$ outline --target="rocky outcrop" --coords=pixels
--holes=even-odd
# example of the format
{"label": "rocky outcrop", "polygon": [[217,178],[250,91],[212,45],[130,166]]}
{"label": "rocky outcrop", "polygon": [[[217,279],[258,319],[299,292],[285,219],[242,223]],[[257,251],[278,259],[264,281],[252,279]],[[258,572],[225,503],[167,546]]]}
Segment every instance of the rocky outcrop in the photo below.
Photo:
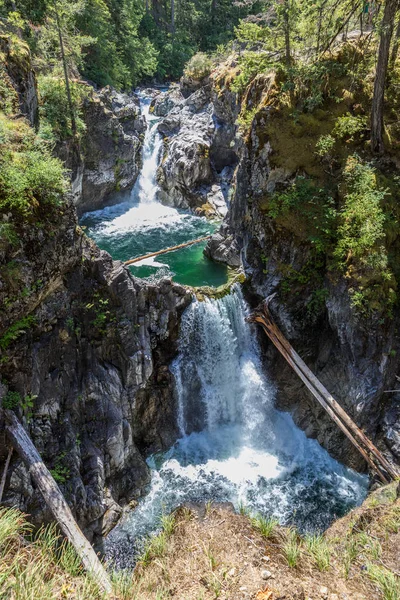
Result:
{"label": "rocky outcrop", "polygon": [[223,223],[220,229],[212,236],[205,249],[204,254],[216,262],[222,263],[234,268],[238,268],[241,266],[240,249],[234,235],[230,231],[227,223]]}
{"label": "rocky outcrop", "polygon": [[[75,201],[79,215],[86,211],[99,209],[110,203],[110,195],[114,192],[127,190],[134,185],[140,171],[141,163],[142,136],[146,126],[144,117],[141,116],[138,98],[133,94],[120,94],[110,88],[106,88],[97,95],[94,91],[84,103],[83,110],[83,116],[86,126],[86,132],[82,141],[80,162],[75,159],[71,161],[74,174],[72,183]],[[58,153],[68,166],[68,153],[65,148]]]}
{"label": "rocky outcrop", "polygon": [[[14,397],[15,407],[38,450],[59,483],[79,522],[91,540],[103,535],[115,524],[125,505],[142,495],[149,480],[149,472],[145,460],[146,453],[167,448],[178,436],[172,374],[167,367],[176,350],[180,313],[191,300],[191,295],[182,287],[165,280],[156,286],[134,279],[121,263],[114,263],[108,254],[99,250],[78,228],[71,204],[66,204],[54,220],[50,230],[27,227],[21,234],[22,243],[19,253],[11,262],[7,251],[1,256],[0,318],[1,375],[3,384],[0,393],[6,406]],[[38,524],[51,518],[40,494],[34,487],[26,470],[15,456],[8,473],[4,503],[21,507]],[[0,452],[3,457],[6,449],[3,439]]]}
{"label": "rocky outcrop", "polygon": [[[130,185],[138,170],[139,134],[145,129],[136,98],[105,89],[98,95],[93,93],[84,107],[87,132],[80,148],[66,142],[58,151],[73,170],[73,194],[61,204],[37,204],[28,219],[17,210],[2,217],[3,226],[9,224],[13,235],[0,237],[0,405],[15,410],[59,485],[89,539],[95,540],[108,532],[117,521],[123,509],[143,493],[149,481],[149,470],[145,460],[147,453],[162,450],[170,446],[178,436],[173,376],[167,367],[175,354],[181,313],[191,300],[190,292],[166,279],[153,286],[132,277],[128,269],[97,248],[78,226],[74,202],[79,201],[80,210],[99,207],[118,180],[122,187]],[[51,519],[48,509],[20,459],[14,454],[8,473],[3,501],[7,505],[20,507],[38,525]],[[18,73],[8,74],[10,90],[28,89],[34,75],[30,66],[19,65]],[[3,426],[0,422],[0,461],[8,452]],[[21,101],[20,108],[29,117],[30,105]]]}
{"label": "rocky outcrop", "polygon": [[184,98],[178,85],[172,84],[168,91],[162,92],[156,94],[151,103],[150,110],[155,116],[164,117],[168,115],[176,106],[181,105],[184,100]]}
{"label": "rocky outcrop", "polygon": [[[273,117],[267,97],[273,92],[274,77],[262,75],[257,77],[246,93],[247,110],[259,107],[247,130],[237,137],[234,124],[240,107],[240,100],[223,80],[214,78],[212,96],[214,108],[222,127],[225,149],[233,148],[239,160],[232,183],[234,189],[228,214],[223,225],[208,243],[205,253],[216,261],[236,265],[239,253],[247,276],[249,297],[254,305],[266,297],[271,297],[270,307],[276,320],[286,336],[327,388],[341,403],[350,415],[372,439],[380,441],[382,449],[389,450],[398,460],[400,443],[396,395],[391,399],[384,391],[397,388],[395,377],[399,364],[400,343],[395,334],[399,318],[387,319],[380,315],[367,320],[358,315],[351,304],[346,279],[339,277],[327,277],[325,264],[316,259],[313,247],[297,223],[279,223],[268,216],[266,200],[276,190],[283,189],[297,173],[289,168],[277,165],[276,151],[267,131]],[[364,466],[357,453],[302,385],[292,371],[262,335],[260,339],[265,351],[267,367],[278,384],[278,406],[291,412],[295,421],[311,437],[315,437],[334,457],[358,469]]]}
{"label": "rocky outcrop", "polygon": [[163,203],[183,208],[190,208],[201,214],[222,216],[226,215],[229,202],[230,186],[233,170],[232,153],[227,157],[225,145],[226,137],[214,111],[210,86],[199,88],[186,98],[175,87],[155,99],[153,106],[155,114],[164,115],[158,127],[164,138],[164,152],[162,161],[158,171],[157,179],[161,189],[159,197]]}

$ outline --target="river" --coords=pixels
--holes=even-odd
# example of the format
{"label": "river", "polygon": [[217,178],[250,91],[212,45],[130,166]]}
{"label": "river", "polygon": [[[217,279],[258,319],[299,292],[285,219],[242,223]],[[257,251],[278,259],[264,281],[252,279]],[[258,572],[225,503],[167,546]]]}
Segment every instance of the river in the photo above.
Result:
{"label": "river", "polygon": [[[319,531],[360,503],[366,496],[368,479],[337,463],[315,440],[308,439],[288,415],[274,408],[275,388],[261,365],[260,352],[252,326],[246,322],[248,307],[239,286],[235,286],[230,295],[218,300],[193,301],[182,317],[178,356],[171,367],[175,377],[179,409],[177,417],[181,437],[170,450],[147,459],[153,474],[150,489],[134,511],[124,518],[108,537],[104,547],[106,556],[121,567],[131,566],[145,536],[157,530],[160,515],[187,501],[230,501],[238,510],[242,505],[252,512],[276,517],[281,523],[297,525],[301,530]],[[149,100],[143,98],[142,103],[149,124],[143,150],[143,168],[133,191],[123,203],[85,216],[81,220],[97,243],[115,258],[126,259],[204,235],[216,227],[204,219],[160,204],[157,200],[156,168],[160,157],[161,140],[156,128],[157,120],[148,113]],[[207,260],[200,246],[178,251],[162,257],[162,263],[152,259],[132,270],[135,275],[156,279],[166,274],[187,285],[218,285],[226,281],[226,269]]]}

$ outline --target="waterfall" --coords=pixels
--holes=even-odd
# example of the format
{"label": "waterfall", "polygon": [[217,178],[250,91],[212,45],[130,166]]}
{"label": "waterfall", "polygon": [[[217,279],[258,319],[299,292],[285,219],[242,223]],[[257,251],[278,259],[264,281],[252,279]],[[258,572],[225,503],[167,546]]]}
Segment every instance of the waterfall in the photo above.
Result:
{"label": "waterfall", "polygon": [[180,356],[172,367],[177,383],[179,402],[179,424],[182,435],[206,428],[209,432],[223,425],[241,425],[244,432],[253,432],[256,423],[262,423],[268,407],[272,405],[273,390],[270,384],[260,375],[261,369],[253,344],[249,326],[245,321],[247,308],[239,288],[234,293],[227,296],[221,301],[194,302],[187,311],[182,321],[180,343]]}
{"label": "waterfall", "polygon": [[[141,111],[147,123],[142,150],[142,169],[132,190],[128,192],[116,192],[117,202],[101,210],[88,213],[82,217],[81,224],[87,227],[87,232],[101,248],[109,252],[114,259],[125,261],[136,256],[140,256],[202,237],[211,233],[218,227],[218,223],[212,223],[187,211],[164,205],[158,201],[159,186],[157,182],[157,169],[161,158],[163,141],[158,129],[159,118],[150,112],[151,98],[140,93]],[[227,266],[215,263],[205,258],[202,252],[205,245],[198,244],[158,258],[152,257],[131,265],[132,272],[139,277],[149,277],[156,281],[165,276],[174,277],[179,282],[188,285],[204,285],[219,286],[227,281]]]}
{"label": "waterfall", "polygon": [[141,103],[142,109],[142,115],[146,117],[147,126],[143,143],[142,158],[142,168],[134,190],[140,202],[148,204],[152,204],[156,202],[156,196],[158,188],[156,177],[162,143],[162,139],[157,129],[158,118],[151,115],[150,108],[151,103],[149,98],[143,98]]}
{"label": "waterfall", "polygon": [[110,555],[114,557],[118,547],[119,561],[125,562],[126,547],[121,539],[133,540],[154,529],[161,512],[171,510],[186,501],[231,501],[235,506],[246,505],[251,511],[274,516],[285,524],[295,524],[303,530],[322,530],[364,499],[368,479],[337,463],[315,440],[308,439],[294,423],[290,415],[274,409],[274,387],[263,372],[258,345],[252,327],[244,320],[249,310],[239,288],[221,300],[194,301],[186,310],[182,318],[178,357],[172,365],[178,397],[178,419],[181,437],[171,449],[163,454],[150,457],[149,464],[152,469],[152,482],[150,491],[132,515],[111,534],[107,544],[114,549]]}

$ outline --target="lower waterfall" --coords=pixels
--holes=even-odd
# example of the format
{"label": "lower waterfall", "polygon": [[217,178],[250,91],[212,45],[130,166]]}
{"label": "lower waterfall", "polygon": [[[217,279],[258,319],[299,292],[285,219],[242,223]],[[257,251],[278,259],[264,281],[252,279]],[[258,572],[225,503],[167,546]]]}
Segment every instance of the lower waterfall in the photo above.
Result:
{"label": "lower waterfall", "polygon": [[135,549],[142,538],[157,528],[162,511],[167,513],[186,501],[230,501],[237,508],[244,505],[251,511],[278,518],[282,524],[294,524],[302,530],[324,530],[334,518],[342,516],[365,498],[368,479],[339,464],[315,440],[309,439],[294,423],[290,415],[274,409],[274,387],[263,372],[255,332],[245,319],[248,309],[240,289],[236,287],[230,295],[218,300],[194,301],[185,312],[182,319],[178,357],[172,366],[178,398],[178,422],[182,436],[171,449],[164,453],[151,456],[148,461],[152,471],[151,489],[135,510],[110,534],[105,543],[106,555],[119,566],[131,566]]}

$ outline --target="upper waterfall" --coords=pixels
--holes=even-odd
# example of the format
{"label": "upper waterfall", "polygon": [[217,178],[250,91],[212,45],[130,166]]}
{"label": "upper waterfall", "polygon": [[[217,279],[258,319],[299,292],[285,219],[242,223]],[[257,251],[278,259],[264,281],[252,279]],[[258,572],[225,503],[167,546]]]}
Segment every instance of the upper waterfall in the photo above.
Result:
{"label": "upper waterfall", "polygon": [[[162,204],[158,199],[159,186],[157,182],[157,171],[161,160],[163,141],[158,129],[159,118],[150,112],[151,98],[142,93],[140,97],[142,114],[146,117],[147,126],[143,143],[141,172],[132,190],[124,193],[116,192],[113,205],[101,210],[85,214],[81,220],[81,224],[87,227],[88,233],[102,249],[107,250],[113,258],[124,261],[208,235],[216,229],[218,224],[184,210]],[[149,258],[132,265],[132,272],[135,276],[148,277],[156,281],[165,276],[172,277],[179,283],[195,286],[209,285],[218,286],[227,282],[227,269],[224,265],[214,263],[203,255],[204,244],[200,244],[164,255],[161,259]]]}

